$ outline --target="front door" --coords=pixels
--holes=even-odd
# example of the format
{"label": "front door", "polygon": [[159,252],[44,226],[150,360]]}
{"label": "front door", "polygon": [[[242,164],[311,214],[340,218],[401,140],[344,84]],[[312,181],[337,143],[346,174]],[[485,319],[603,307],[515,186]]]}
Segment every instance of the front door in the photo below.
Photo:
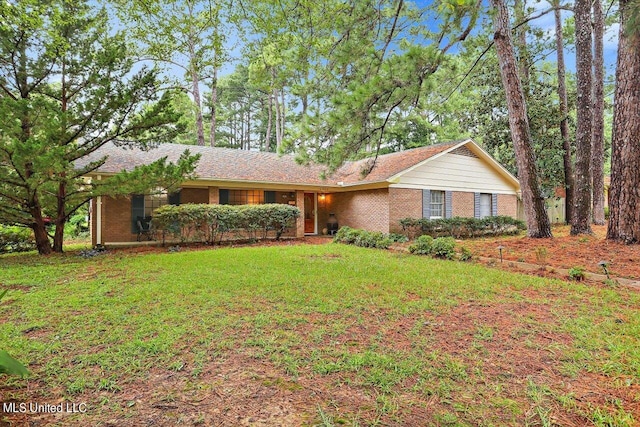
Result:
{"label": "front door", "polygon": [[305,234],[316,234],[316,212],[315,193],[304,193],[304,230]]}

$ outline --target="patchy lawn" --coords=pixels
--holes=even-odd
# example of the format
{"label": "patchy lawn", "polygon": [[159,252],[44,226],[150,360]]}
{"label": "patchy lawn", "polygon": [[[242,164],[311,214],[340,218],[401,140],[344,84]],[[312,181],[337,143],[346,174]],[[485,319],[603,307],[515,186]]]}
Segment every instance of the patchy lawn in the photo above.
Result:
{"label": "patchy lawn", "polygon": [[12,289],[0,305],[0,347],[27,364],[32,374],[29,379],[1,377],[0,390],[1,402],[86,405],[85,413],[0,413],[0,418],[12,425],[101,425],[105,426],[176,425],[360,425],[603,425],[637,425],[640,417],[640,293],[631,289],[581,284],[515,274],[483,266],[339,245],[281,245],[168,253],[135,253],[119,251],[84,260],[73,254],[43,258],[32,255],[0,256],[0,285]]}
{"label": "patchy lawn", "polygon": [[592,226],[594,236],[570,236],[570,226],[554,226],[553,231],[554,239],[535,239],[519,236],[494,237],[464,240],[461,244],[472,250],[475,255],[499,259],[498,247],[503,245],[503,258],[507,261],[518,261],[558,268],[569,269],[580,266],[589,272],[603,274],[603,269],[598,265],[602,260],[609,263],[608,270],[612,276],[633,279],[640,279],[640,247],[636,245],[627,245],[606,240],[606,226]]}

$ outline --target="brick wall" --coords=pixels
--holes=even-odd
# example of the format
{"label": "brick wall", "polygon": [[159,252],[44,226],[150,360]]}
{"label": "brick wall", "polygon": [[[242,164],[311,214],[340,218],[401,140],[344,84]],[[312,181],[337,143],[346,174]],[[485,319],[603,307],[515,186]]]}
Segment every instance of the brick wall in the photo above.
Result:
{"label": "brick wall", "polygon": [[180,192],[180,203],[183,204],[190,203],[201,204],[205,204],[209,203],[209,190],[206,188],[182,188]]}
{"label": "brick wall", "polygon": [[389,196],[388,189],[378,189],[376,190],[367,190],[343,193],[333,193],[331,199],[331,206],[328,205],[330,212],[335,213],[340,226],[345,225],[356,228],[361,228],[373,231],[389,232]]}
{"label": "brick wall", "polygon": [[510,216],[517,219],[517,205],[518,203],[517,196],[514,195],[498,194],[498,215]]}
{"label": "brick wall", "polygon": [[113,198],[111,197],[102,197],[102,236],[103,242],[125,242],[136,241],[137,235],[131,232],[131,199],[124,197]]}
{"label": "brick wall", "polygon": [[389,188],[389,232],[403,232],[399,222],[401,219],[409,217],[412,218],[422,218],[422,190],[415,189]]}
{"label": "brick wall", "polygon": [[452,217],[474,217],[474,192],[455,192],[455,190],[452,194]]}

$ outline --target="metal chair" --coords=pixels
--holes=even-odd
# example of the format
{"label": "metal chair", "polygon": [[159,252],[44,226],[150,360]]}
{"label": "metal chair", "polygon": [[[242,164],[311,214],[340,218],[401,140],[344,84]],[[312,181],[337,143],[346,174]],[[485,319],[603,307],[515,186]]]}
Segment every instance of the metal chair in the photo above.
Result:
{"label": "metal chair", "polygon": [[144,235],[148,241],[155,240],[153,227],[152,222],[152,217],[142,217],[138,216],[136,221],[138,231],[137,236],[137,240],[139,243]]}

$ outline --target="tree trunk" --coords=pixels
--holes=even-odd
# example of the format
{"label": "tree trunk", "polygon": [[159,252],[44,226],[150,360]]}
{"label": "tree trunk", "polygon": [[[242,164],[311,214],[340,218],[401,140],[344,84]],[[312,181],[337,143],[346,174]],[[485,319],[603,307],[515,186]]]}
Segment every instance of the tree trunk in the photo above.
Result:
{"label": "tree trunk", "polygon": [[594,32],[594,52],[593,115],[592,146],[591,161],[593,200],[593,223],[599,225],[605,225],[604,204],[604,62],[603,51],[604,19],[601,0],[594,0],[593,4]]}
{"label": "tree trunk", "polygon": [[573,215],[573,206],[574,200],[573,193],[574,187],[573,176],[574,174],[572,161],[571,144],[568,121],[568,103],[565,72],[564,49],[561,14],[558,1],[553,5],[557,8],[554,10],[555,20],[555,28],[557,59],[558,89],[560,120],[560,129],[563,145],[564,180],[565,190],[565,223],[570,225]]}
{"label": "tree trunk", "polygon": [[272,109],[273,103],[271,93],[269,93],[268,96],[268,105],[267,103],[268,114],[266,134],[266,151],[270,152],[271,150],[271,139],[272,125],[273,107]]}
{"label": "tree trunk", "polygon": [[541,192],[538,180],[534,153],[533,151],[525,100],[520,80],[513,46],[511,40],[511,32],[508,12],[504,0],[490,0],[495,12],[493,17],[494,25],[494,39],[500,66],[501,77],[505,92],[509,115],[509,121],[518,171],[518,177],[520,181],[529,237],[544,238],[551,237],[550,221],[545,210],[544,199]]}
{"label": "tree trunk", "polygon": [[64,228],[66,220],[65,204],[67,193],[66,185],[63,181],[58,184],[57,197],[57,214],[55,222],[55,229],[53,243],[53,251],[59,253],[63,253],[64,232]]}
{"label": "tree trunk", "polygon": [[592,112],[592,72],[593,66],[592,49],[591,0],[576,0],[574,9],[575,16],[577,94],[576,160],[575,173],[574,211],[571,226],[571,235],[586,234],[592,234],[591,225],[591,192],[592,188],[591,159],[592,124],[593,117]]}
{"label": "tree trunk", "polygon": [[516,45],[518,56],[518,65],[525,99],[528,98],[531,92],[530,75],[531,60],[527,48],[527,24],[523,24],[525,17],[525,5],[523,0],[515,0],[514,5],[514,11],[517,28],[515,29],[516,37]]}
{"label": "tree trunk", "polygon": [[620,25],[618,49],[612,141],[610,204],[610,215],[607,239],[622,241],[628,243],[640,243],[640,172],[640,113],[640,36],[635,28],[628,28],[632,12],[633,0],[620,0]]}
{"label": "tree trunk", "polygon": [[274,88],[273,94],[275,114],[276,146],[276,152],[280,151],[282,141],[281,124],[281,115],[278,97],[278,90]]}
{"label": "tree trunk", "polygon": [[210,146],[215,148],[216,144],[216,136],[217,118],[216,114],[217,100],[218,95],[217,90],[217,80],[218,70],[217,66],[214,66],[214,73],[212,83],[211,106],[211,111],[210,134]]}

